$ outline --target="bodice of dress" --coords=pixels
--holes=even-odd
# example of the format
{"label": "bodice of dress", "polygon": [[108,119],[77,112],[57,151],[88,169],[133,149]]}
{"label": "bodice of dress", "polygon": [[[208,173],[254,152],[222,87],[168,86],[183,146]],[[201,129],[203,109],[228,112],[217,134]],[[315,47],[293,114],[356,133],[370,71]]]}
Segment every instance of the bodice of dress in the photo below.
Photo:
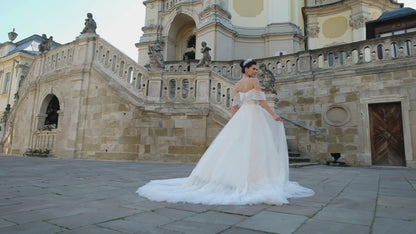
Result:
{"label": "bodice of dress", "polygon": [[244,104],[255,104],[260,100],[266,100],[266,96],[265,96],[264,92],[253,89],[247,92],[240,92],[236,94],[233,98],[233,106],[237,105],[241,106]]}

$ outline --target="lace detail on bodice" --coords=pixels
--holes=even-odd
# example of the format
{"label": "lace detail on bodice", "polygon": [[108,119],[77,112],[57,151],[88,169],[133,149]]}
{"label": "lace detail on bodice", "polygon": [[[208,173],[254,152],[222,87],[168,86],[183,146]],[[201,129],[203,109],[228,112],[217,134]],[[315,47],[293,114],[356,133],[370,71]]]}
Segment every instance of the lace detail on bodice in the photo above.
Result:
{"label": "lace detail on bodice", "polygon": [[232,106],[238,105],[240,106],[244,104],[245,103],[256,103],[256,101],[262,100],[266,100],[266,97],[264,92],[253,89],[249,91],[244,93],[242,92],[237,93],[233,98],[233,101]]}

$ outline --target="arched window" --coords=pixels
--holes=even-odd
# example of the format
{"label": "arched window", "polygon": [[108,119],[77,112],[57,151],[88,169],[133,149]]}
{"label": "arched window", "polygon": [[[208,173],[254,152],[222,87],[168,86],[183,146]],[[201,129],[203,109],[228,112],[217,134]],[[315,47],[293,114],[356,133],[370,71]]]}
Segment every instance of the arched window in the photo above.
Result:
{"label": "arched window", "polygon": [[370,62],[371,60],[371,51],[369,47],[365,47],[364,52],[364,61],[366,62]]}
{"label": "arched window", "polygon": [[405,46],[406,54],[407,56],[411,56],[412,54],[412,44],[410,40],[408,40],[405,42]]}
{"label": "arched window", "polygon": [[335,58],[334,60],[334,54],[333,53],[329,53],[328,56],[328,63],[329,67],[330,67],[334,66],[335,60],[334,62]]}
{"label": "arched window", "polygon": [[59,101],[55,95],[52,95],[52,96],[47,106],[46,111],[46,117],[44,123],[45,126],[48,126],[52,128],[57,128],[58,126],[58,112],[60,109]]}
{"label": "arched window", "polygon": [[384,48],[382,44],[379,44],[377,47],[377,56],[379,60],[383,60],[384,56]]}
{"label": "arched window", "polygon": [[394,41],[392,44],[391,42],[391,58],[397,58],[397,45]]}

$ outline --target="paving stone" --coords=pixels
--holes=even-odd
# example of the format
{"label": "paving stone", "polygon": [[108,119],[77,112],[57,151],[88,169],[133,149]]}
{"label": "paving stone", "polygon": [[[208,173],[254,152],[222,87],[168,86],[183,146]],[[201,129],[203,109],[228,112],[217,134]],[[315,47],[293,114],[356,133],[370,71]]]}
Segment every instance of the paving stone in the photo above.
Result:
{"label": "paving stone", "polygon": [[371,225],[371,224],[373,217],[374,212],[366,210],[341,208],[334,206],[327,206],[315,215],[313,218],[317,220],[324,221],[329,221],[333,222],[353,224],[364,225]]}
{"label": "paving stone", "polygon": [[62,233],[69,234],[120,234],[120,232],[118,231],[109,229],[105,227],[101,227],[97,225],[90,225],[86,226],[70,230],[66,230],[66,231]]}
{"label": "paving stone", "polygon": [[[333,233],[340,234],[366,234],[370,233],[370,226],[353,224],[342,223],[325,221],[317,220],[308,220],[306,223],[301,226],[298,230],[293,233],[296,234],[335,234]],[[378,232],[373,232],[376,233]]]}
{"label": "paving stone", "polygon": [[355,198],[345,197],[344,194],[343,195],[332,200],[328,205],[332,207],[342,208],[349,209],[356,209],[363,210],[374,211],[376,206],[376,198],[374,197],[370,198],[366,198],[364,197],[360,199],[361,198]]}
{"label": "paving stone", "polygon": [[[399,220],[395,219],[383,218],[376,217],[373,227],[373,233],[380,234],[389,234],[393,233],[408,234],[414,234],[416,231],[416,222],[414,218],[413,221]],[[414,215],[416,213],[413,213],[413,217]]]}
{"label": "paving stone", "polygon": [[404,207],[415,208],[416,211],[416,197],[396,197],[380,195],[381,196],[378,196],[377,204],[378,206],[393,207]]}
{"label": "paving stone", "polygon": [[209,210],[214,207],[213,206],[197,204],[183,203],[168,203],[167,207],[168,207],[181,210],[189,211],[199,213],[201,213]]}
{"label": "paving stone", "polygon": [[2,219],[0,219],[0,228],[5,227],[12,226],[16,225],[16,223],[10,222],[6,220]]}
{"label": "paving stone", "polygon": [[220,233],[225,234],[264,234],[268,232],[264,232],[251,230],[239,228],[234,228],[236,227],[232,228],[226,230]]}
{"label": "paving stone", "polygon": [[283,234],[290,233],[294,232],[307,218],[306,216],[295,215],[289,214],[285,214],[267,211],[263,211],[255,215],[236,225],[238,227],[254,230],[269,232],[279,233]]}
{"label": "paving stone", "polygon": [[306,198],[295,198],[293,199],[289,199],[289,202],[291,202],[287,205],[294,205],[301,206],[312,207],[321,208],[325,206],[326,206],[329,201],[322,202],[318,202],[314,201],[306,200]]}
{"label": "paving stone", "polygon": [[[28,233],[28,229],[39,233],[54,233],[62,231],[72,233],[235,233],[329,233],[387,233],[392,230],[398,230],[404,233],[414,230],[416,202],[415,198],[416,170],[403,168],[330,167],[321,165],[301,168],[290,168],[290,179],[317,192],[314,196],[305,198],[289,198],[290,203],[282,206],[261,205],[239,206],[212,206],[196,204],[155,202],[139,196],[135,192],[137,188],[152,179],[181,177],[189,175],[195,164],[106,161],[82,160],[70,160],[47,158],[33,158],[14,156],[0,156],[0,233]],[[374,218],[373,230],[369,229]]]}
{"label": "paving stone", "polygon": [[187,221],[182,220],[171,223],[162,226],[164,229],[176,231],[182,233],[202,233],[200,234],[207,233],[218,233],[225,230],[229,229],[230,227],[229,225],[217,224],[207,223],[203,223],[192,221]]}
{"label": "paving stone", "polygon": [[106,222],[104,223],[98,224],[98,226],[124,233],[125,233],[148,232],[155,229],[158,225],[153,223],[140,222],[136,222],[129,220],[115,220],[113,221]]}
{"label": "paving stone", "polygon": [[38,233],[55,233],[63,231],[67,229],[50,224],[46,222],[34,222],[32,223],[26,223],[18,225],[11,226],[5,227],[0,228],[0,233],[9,234],[19,234]]}
{"label": "paving stone", "polygon": [[[407,220],[416,221],[416,209],[413,207],[391,207],[381,206],[377,206],[376,213],[376,217],[379,217],[399,219]],[[415,204],[410,204],[413,205]]]}
{"label": "paving stone", "polygon": [[316,214],[320,209],[321,211],[321,207],[312,207],[302,206],[287,204],[288,205],[280,206],[273,206],[266,209],[266,210],[276,212],[282,213],[299,215],[311,217]]}
{"label": "paving stone", "polygon": [[170,208],[161,208],[154,210],[155,213],[165,217],[169,217],[170,219],[177,220],[183,219],[191,216],[196,214],[193,212],[181,210]]}
{"label": "paving stone", "polygon": [[176,219],[173,217],[167,217],[163,215],[161,215],[155,212],[149,211],[147,212],[145,212],[133,215],[123,218],[123,220],[133,222],[148,224],[154,226],[158,226],[170,223]]}
{"label": "paving stone", "polygon": [[52,218],[47,221],[60,226],[68,227],[69,229],[73,229],[79,227],[94,224],[100,223],[111,220],[122,218],[133,214],[138,211],[135,211],[130,209],[120,208],[121,209],[105,210],[97,210],[93,212],[89,212],[70,216],[58,218]]}
{"label": "paving stone", "polygon": [[229,214],[218,212],[213,211],[209,211],[204,213],[203,213],[192,216],[184,219],[186,221],[193,221],[203,223],[221,224],[228,225],[233,225],[242,221],[247,217],[239,215],[233,214]]}
{"label": "paving stone", "polygon": [[219,211],[225,213],[229,213],[241,215],[250,216],[254,215],[267,208],[272,206],[268,205],[261,204],[259,205],[223,205],[217,206],[211,209],[212,210]]}

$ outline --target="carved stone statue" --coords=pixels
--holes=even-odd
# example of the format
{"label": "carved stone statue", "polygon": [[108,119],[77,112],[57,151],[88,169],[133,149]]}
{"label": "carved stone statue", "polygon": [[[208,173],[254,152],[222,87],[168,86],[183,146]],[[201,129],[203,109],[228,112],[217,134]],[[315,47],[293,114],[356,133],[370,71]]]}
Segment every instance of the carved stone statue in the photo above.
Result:
{"label": "carved stone statue", "polygon": [[10,112],[11,108],[10,104],[7,104],[4,113],[3,111],[3,116],[1,118],[1,122],[6,122],[8,118],[8,116]]}
{"label": "carved stone statue", "polygon": [[197,65],[197,67],[199,67],[205,65],[207,67],[209,67],[211,63],[211,57],[209,53],[209,51],[212,49],[208,47],[206,42],[202,42],[201,45],[201,53],[203,54],[201,59]]}
{"label": "carved stone statue", "polygon": [[261,63],[259,67],[261,72],[260,77],[260,82],[265,89],[265,90],[270,91],[275,94],[276,94],[275,82],[276,80],[273,73],[270,71],[264,63]]}
{"label": "carved stone statue", "polygon": [[46,52],[50,50],[52,46],[53,38],[51,35],[49,38],[49,40],[46,35],[47,34],[43,34],[42,37],[42,41],[39,45],[38,48],[40,53],[42,53]]}
{"label": "carved stone statue", "polygon": [[150,61],[150,63],[148,66],[152,68],[164,68],[165,66],[164,58],[162,52],[163,50],[159,42],[158,42],[153,46],[149,46],[148,49],[148,53]]}
{"label": "carved stone statue", "polygon": [[92,13],[87,13],[87,19],[85,19],[84,28],[81,33],[81,34],[88,33],[94,33],[95,35],[96,31],[97,25],[93,17]]}

